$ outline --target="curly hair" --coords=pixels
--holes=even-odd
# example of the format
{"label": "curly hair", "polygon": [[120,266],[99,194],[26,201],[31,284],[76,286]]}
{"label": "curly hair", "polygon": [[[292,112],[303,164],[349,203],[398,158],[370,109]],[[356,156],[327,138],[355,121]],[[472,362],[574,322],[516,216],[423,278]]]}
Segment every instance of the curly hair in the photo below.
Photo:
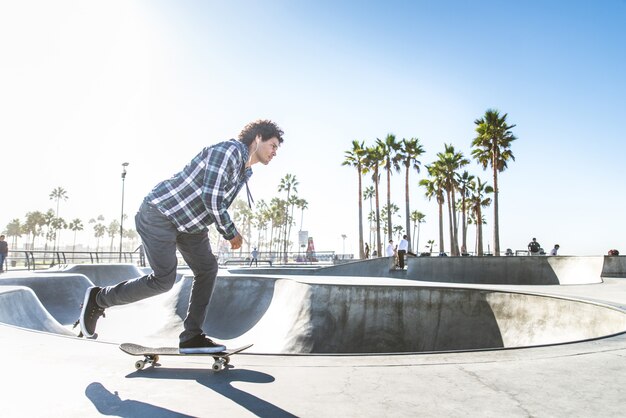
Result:
{"label": "curly hair", "polygon": [[260,134],[264,142],[274,137],[278,139],[280,145],[283,141],[282,136],[284,133],[275,123],[269,120],[257,120],[246,125],[240,133],[238,138],[243,144],[250,145],[255,140],[256,136]]}

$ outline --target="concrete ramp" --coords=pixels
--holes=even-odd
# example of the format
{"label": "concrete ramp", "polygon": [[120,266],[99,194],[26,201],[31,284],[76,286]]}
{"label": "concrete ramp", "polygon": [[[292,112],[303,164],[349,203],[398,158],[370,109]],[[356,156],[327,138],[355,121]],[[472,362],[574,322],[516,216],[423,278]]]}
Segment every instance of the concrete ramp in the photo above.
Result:
{"label": "concrete ramp", "polygon": [[59,265],[51,269],[45,270],[45,273],[50,273],[81,274],[87,277],[97,286],[103,287],[115,285],[123,281],[142,276],[146,274],[138,267],[132,264],[70,264],[66,265]]}
{"label": "concrete ramp", "polygon": [[602,263],[602,257],[572,257],[566,256],[546,257],[515,256],[511,257],[409,257],[406,279],[434,282],[484,284],[525,285],[552,285],[601,283]]}
{"label": "concrete ramp", "polygon": [[[204,327],[205,332],[230,346],[255,343],[250,352],[280,354],[358,354],[424,352],[524,347],[586,340],[626,332],[626,313],[618,309],[585,301],[487,289],[426,286],[404,282],[402,286],[368,283],[364,278],[351,285],[349,281],[317,283],[311,278],[306,282],[292,278],[219,275]],[[150,345],[172,345],[177,343],[186,311],[193,280],[193,276],[185,276],[167,293],[132,304],[110,308],[98,324],[99,340],[116,343],[129,342]],[[11,296],[0,322],[67,335],[67,330],[45,310],[31,289],[23,288]],[[24,280],[41,293],[52,292],[41,296],[57,314],[73,320],[80,292],[72,293],[70,287],[74,284],[82,289],[90,284],[85,279],[79,280],[68,275],[51,278],[39,277],[46,285],[33,280]],[[54,281],[58,278],[59,290],[55,293]],[[572,268],[576,265],[559,265],[561,269]],[[68,300],[63,312],[63,293]],[[0,285],[0,290],[14,288]]]}
{"label": "concrete ramp", "polygon": [[[582,301],[529,294],[480,289],[422,286],[349,285],[304,283],[291,279],[247,276],[237,277],[219,277],[204,327],[208,334],[232,346],[253,342],[256,353],[308,354],[420,352],[524,347],[593,339],[626,331],[626,314],[618,309]],[[100,338],[116,342],[137,341],[139,330],[146,339],[166,344],[176,340],[186,309],[192,277],[184,277],[170,293],[134,304],[109,310],[99,329]]]}
{"label": "concrete ramp", "polygon": [[556,256],[552,256],[544,258],[561,285],[581,284],[600,283],[603,269],[604,257]]}
{"label": "concrete ramp", "polygon": [[406,262],[406,270],[396,270],[390,257],[354,261],[332,266],[312,268],[307,267],[249,268],[227,269],[234,274],[274,274],[298,276],[325,276],[386,277],[427,282],[474,284],[520,285],[550,285],[593,284],[602,282],[601,277],[617,277],[626,276],[626,270],[621,263],[620,257],[613,257],[610,268],[604,267],[605,261],[603,257],[558,256],[554,257],[527,257],[521,256],[509,257],[418,257],[408,256]]}
{"label": "concrete ramp", "polygon": [[85,276],[81,274],[51,273],[11,273],[0,277],[0,290],[5,286],[23,286],[31,289],[45,308],[60,324],[67,325],[73,324],[78,318],[86,289],[94,284]]}
{"label": "concrete ramp", "polygon": [[65,328],[52,317],[37,298],[35,294],[30,288],[18,286],[0,286],[0,322],[7,324],[39,331],[64,335],[74,335]]}

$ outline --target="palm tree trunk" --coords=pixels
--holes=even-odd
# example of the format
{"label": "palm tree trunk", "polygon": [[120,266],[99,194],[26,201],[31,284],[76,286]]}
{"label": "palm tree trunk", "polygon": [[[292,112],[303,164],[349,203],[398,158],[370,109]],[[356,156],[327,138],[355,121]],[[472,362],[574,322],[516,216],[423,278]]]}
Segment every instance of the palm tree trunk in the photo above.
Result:
{"label": "palm tree trunk", "polygon": [[408,240],[409,246],[408,251],[411,252],[412,250],[412,245],[410,225],[410,207],[409,184],[409,168],[408,165],[406,169],[405,184],[405,205],[406,211],[405,211],[407,242]]}
{"label": "palm tree trunk", "polygon": [[362,183],[362,179],[361,168],[359,164],[358,169],[358,207],[359,211],[358,216],[359,224],[358,229],[359,227],[359,259],[365,259],[364,249],[363,226],[363,206]]}
{"label": "palm tree trunk", "polygon": [[462,201],[462,247],[467,253],[467,243],[466,239],[467,233],[466,212],[467,211],[466,206],[465,189],[463,189],[462,194],[463,192]]}
{"label": "palm tree trunk", "polygon": [[499,231],[498,200],[499,193],[498,184],[498,174],[497,166],[496,162],[498,158],[498,154],[494,152],[494,159],[492,162],[493,167],[494,185],[493,190],[494,198],[494,255],[499,257],[500,253],[499,235]]}
{"label": "palm tree trunk", "polygon": [[477,254],[478,256],[482,256],[484,255],[483,248],[482,225],[482,215],[480,206],[478,206],[476,210],[477,224],[478,249],[478,253]]}
{"label": "palm tree trunk", "polygon": [[382,252],[381,240],[380,227],[380,208],[379,202],[378,171],[376,168],[375,173],[375,196],[376,218],[376,234],[377,244],[376,242],[377,248],[377,256],[380,257],[382,256],[381,252]]}
{"label": "palm tree trunk", "polygon": [[451,192],[447,191],[447,203],[448,207],[449,223],[449,230],[450,240],[451,244],[450,255],[454,256],[455,255],[454,242],[454,237],[453,226],[454,228],[453,212],[450,193]]}
{"label": "palm tree trunk", "polygon": [[391,207],[391,203],[390,182],[390,168],[387,168],[386,173],[387,171],[387,202],[388,220],[387,218],[388,235],[387,240],[391,240],[392,238],[393,231],[392,230]]}
{"label": "palm tree trunk", "polygon": [[439,210],[439,239],[440,253],[445,252],[444,243],[443,222],[443,202],[438,202]]}
{"label": "palm tree trunk", "polygon": [[460,253],[458,243],[458,225],[456,213],[456,201],[454,187],[451,192],[451,204],[452,210],[453,230],[453,234],[451,246],[451,250],[452,254],[458,256]]}

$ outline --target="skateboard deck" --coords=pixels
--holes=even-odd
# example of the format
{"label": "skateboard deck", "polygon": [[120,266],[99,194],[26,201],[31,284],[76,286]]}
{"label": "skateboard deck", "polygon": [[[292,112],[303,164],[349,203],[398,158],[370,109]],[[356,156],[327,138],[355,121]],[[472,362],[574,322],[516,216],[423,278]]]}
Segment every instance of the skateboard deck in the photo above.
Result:
{"label": "skateboard deck", "polygon": [[229,364],[231,356],[249,348],[254,344],[249,344],[244,346],[215,353],[180,353],[178,347],[146,347],[138,344],[130,343],[123,343],[118,347],[124,352],[130,355],[139,356],[144,356],[144,360],[139,360],[134,363],[137,370],[142,370],[146,364],[151,365],[157,365],[160,356],[211,356],[214,360],[212,367],[213,371],[221,371]]}

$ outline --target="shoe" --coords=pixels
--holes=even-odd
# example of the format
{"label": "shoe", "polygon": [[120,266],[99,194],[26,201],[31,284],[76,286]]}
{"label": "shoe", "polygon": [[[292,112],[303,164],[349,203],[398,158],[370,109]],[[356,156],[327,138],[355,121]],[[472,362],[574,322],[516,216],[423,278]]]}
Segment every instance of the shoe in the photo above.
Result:
{"label": "shoe", "polygon": [[204,334],[200,334],[193,338],[179,344],[179,352],[182,354],[205,354],[217,353],[222,352],[226,350],[225,346],[214,342]]}
{"label": "shoe", "polygon": [[104,316],[104,309],[97,304],[96,297],[101,288],[96,286],[94,286],[87,289],[83,303],[81,307],[81,312],[79,320],[82,334],[87,338],[95,338],[95,331],[97,322],[100,316]]}

